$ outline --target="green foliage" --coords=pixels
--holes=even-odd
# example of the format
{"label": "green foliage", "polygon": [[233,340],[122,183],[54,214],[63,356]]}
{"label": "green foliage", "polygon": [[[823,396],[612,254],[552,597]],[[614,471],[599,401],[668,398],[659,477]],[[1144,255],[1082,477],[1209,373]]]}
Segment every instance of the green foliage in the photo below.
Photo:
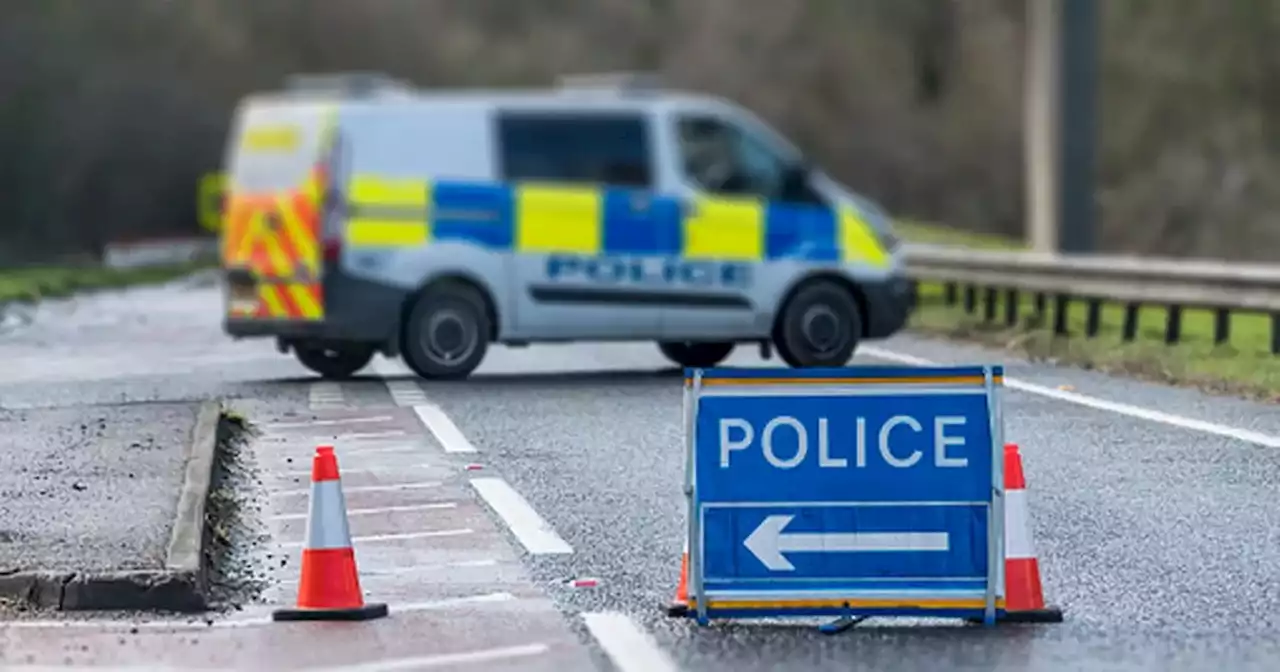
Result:
{"label": "green foliage", "polygon": [[[505,0],[364,1],[352,0],[44,0],[0,4],[0,208],[0,266],[71,252],[94,253],[106,240],[196,231],[196,177],[217,167],[231,109],[241,95],[276,86],[292,71],[377,69],[427,87],[547,84],[557,72],[655,68],[677,85],[733,97],[782,128],[837,177],[904,216],[990,233],[1021,236],[1023,215],[1021,134],[1024,0],[546,0],[522,3]],[[1280,230],[1271,221],[1280,207],[1280,50],[1280,0],[1104,0],[1100,189],[1105,244],[1113,249],[1275,259]]]}

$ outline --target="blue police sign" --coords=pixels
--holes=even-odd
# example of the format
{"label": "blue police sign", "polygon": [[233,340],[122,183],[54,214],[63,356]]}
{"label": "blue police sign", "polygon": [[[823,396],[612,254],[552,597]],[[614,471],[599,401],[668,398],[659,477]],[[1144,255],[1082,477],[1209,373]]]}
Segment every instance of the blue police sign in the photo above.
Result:
{"label": "blue police sign", "polygon": [[700,618],[799,615],[932,615],[995,620],[1002,608],[1003,509],[1002,432],[999,411],[1000,367],[915,368],[868,367],[825,370],[689,370],[686,375],[686,415],[689,435],[687,489],[690,495],[690,611]]}

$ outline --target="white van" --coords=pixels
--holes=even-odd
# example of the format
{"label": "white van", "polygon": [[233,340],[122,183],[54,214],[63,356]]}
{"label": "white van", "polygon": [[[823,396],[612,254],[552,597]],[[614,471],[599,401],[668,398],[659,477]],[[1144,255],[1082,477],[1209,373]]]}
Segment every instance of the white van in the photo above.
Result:
{"label": "white van", "polygon": [[412,370],[427,378],[463,378],[479,365],[490,342],[511,345],[575,341],[652,341],[681,366],[713,367],[742,342],[775,347],[789,366],[843,366],[861,340],[887,337],[902,328],[909,311],[909,291],[896,238],[886,214],[807,163],[801,153],[749,112],[724,100],[621,81],[569,82],[550,89],[422,91],[374,75],[313,79],[301,88],[250,96],[237,109],[226,158],[227,186],[222,233],[227,305],[225,331],[234,337],[270,337],[324,377],[343,378],[362,369],[376,352],[403,357]]}

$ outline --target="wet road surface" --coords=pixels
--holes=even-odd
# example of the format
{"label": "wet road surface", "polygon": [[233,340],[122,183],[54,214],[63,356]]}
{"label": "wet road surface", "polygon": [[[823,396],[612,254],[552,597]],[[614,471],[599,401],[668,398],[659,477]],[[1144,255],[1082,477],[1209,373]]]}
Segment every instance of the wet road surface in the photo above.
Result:
{"label": "wet road surface", "polygon": [[[1280,415],[1274,407],[1007,359],[1003,354],[906,336],[865,350],[859,361],[1006,362],[1011,383],[1005,398],[1006,437],[1022,446],[1046,593],[1067,611],[1066,624],[993,630],[875,620],[838,636],[819,635],[810,624],[717,624],[704,628],[660,615],[676,584],[684,519],[679,380],[651,345],[577,345],[495,350],[473,381],[420,385],[396,363],[381,361],[357,381],[319,384],[266,343],[229,343],[217,333],[217,297],[211,288],[146,289],[147,311],[134,295],[81,300],[79,311],[52,312],[2,341],[0,356],[22,361],[0,377],[0,404],[14,408],[39,407],[69,396],[87,403],[106,398],[184,400],[226,396],[265,431],[252,446],[262,477],[262,516],[270,534],[266,603],[289,603],[304,494],[307,459],[317,440],[337,444],[350,508],[374,511],[350,517],[369,598],[420,608],[357,627],[262,624],[267,604],[255,605],[215,626],[118,626],[27,623],[0,629],[0,660],[16,664],[187,665],[282,669],[310,664],[351,665],[382,659],[385,666],[346,669],[470,669],[769,670],[773,669],[964,670],[1272,670],[1280,668],[1274,604],[1280,603],[1280,510],[1272,504],[1280,475]],[[741,348],[732,364],[762,365],[753,352]],[[574,579],[595,579],[591,587],[574,587]],[[94,318],[95,301],[111,302]]]}

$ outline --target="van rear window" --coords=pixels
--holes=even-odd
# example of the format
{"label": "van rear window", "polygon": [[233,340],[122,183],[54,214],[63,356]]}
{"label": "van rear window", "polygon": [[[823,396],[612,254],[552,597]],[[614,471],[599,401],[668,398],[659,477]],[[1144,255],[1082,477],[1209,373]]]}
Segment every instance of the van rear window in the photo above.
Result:
{"label": "van rear window", "polygon": [[540,113],[502,113],[498,119],[501,171],[505,180],[605,184],[635,188],[649,188],[652,184],[652,164],[648,123],[643,116],[631,114],[601,114],[575,115]]}
{"label": "van rear window", "polygon": [[323,110],[313,107],[253,107],[244,111],[237,120],[230,139],[228,165],[231,187],[238,191],[256,193],[277,191],[296,187],[305,181],[311,169],[321,157],[325,118]]}

